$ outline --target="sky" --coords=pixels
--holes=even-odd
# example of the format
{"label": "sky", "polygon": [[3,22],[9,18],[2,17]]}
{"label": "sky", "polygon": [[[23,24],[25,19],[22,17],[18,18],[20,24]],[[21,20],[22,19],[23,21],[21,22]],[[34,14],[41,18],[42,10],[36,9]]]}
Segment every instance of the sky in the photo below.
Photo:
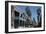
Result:
{"label": "sky", "polygon": [[[32,21],[34,17],[37,23],[37,9],[42,7],[40,6],[29,6],[29,8],[32,14]],[[24,12],[27,6],[23,6],[17,5],[16,8],[17,10],[22,12],[23,10]]]}

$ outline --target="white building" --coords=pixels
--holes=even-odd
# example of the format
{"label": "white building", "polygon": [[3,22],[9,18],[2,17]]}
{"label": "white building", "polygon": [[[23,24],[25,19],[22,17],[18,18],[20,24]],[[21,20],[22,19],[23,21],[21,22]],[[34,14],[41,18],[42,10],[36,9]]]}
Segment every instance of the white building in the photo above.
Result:
{"label": "white building", "polygon": [[[32,24],[31,21],[30,17],[28,17],[29,16],[25,13],[27,12],[21,11],[21,12],[17,10],[15,6],[12,6],[11,11],[12,11],[11,20],[11,21],[13,28],[18,28],[18,26],[25,27],[26,22],[27,18],[28,18],[31,24]],[[28,23],[28,25],[29,25],[29,24]]]}

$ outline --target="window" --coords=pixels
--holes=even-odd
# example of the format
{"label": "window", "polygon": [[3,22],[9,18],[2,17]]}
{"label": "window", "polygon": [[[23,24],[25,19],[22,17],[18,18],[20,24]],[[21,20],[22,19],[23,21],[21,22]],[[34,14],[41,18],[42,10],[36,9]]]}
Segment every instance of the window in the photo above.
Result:
{"label": "window", "polygon": [[22,13],[21,16],[22,18]]}

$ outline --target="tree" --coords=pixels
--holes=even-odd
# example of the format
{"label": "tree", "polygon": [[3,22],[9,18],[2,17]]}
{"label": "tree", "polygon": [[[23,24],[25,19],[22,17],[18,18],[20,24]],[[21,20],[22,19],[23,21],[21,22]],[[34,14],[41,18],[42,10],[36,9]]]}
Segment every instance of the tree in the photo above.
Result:
{"label": "tree", "polygon": [[28,16],[31,16],[31,12],[28,6],[27,5],[26,9],[25,9]]}
{"label": "tree", "polygon": [[26,22],[26,24],[29,24],[27,25],[32,27],[32,24],[31,13],[29,6],[27,6],[25,10],[28,16]]}
{"label": "tree", "polygon": [[37,15],[38,22],[38,26],[41,27],[41,8],[38,8],[37,10],[37,14],[38,16]]}

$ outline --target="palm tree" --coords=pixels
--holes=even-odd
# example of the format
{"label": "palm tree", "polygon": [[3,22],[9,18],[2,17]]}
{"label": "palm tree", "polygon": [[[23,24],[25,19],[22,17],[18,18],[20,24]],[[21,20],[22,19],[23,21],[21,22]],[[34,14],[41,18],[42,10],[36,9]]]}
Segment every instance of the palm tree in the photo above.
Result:
{"label": "palm tree", "polygon": [[31,12],[29,6],[27,6],[25,10],[28,16],[27,19],[26,23],[27,21],[28,27],[30,25],[31,27],[32,21],[31,16]]}
{"label": "palm tree", "polygon": [[37,13],[38,17],[37,15],[38,23],[39,25],[37,26],[41,27],[41,8],[39,8],[37,9]]}
{"label": "palm tree", "polygon": [[27,6],[25,10],[26,10],[27,15],[30,17],[31,16],[31,12],[28,6]]}

